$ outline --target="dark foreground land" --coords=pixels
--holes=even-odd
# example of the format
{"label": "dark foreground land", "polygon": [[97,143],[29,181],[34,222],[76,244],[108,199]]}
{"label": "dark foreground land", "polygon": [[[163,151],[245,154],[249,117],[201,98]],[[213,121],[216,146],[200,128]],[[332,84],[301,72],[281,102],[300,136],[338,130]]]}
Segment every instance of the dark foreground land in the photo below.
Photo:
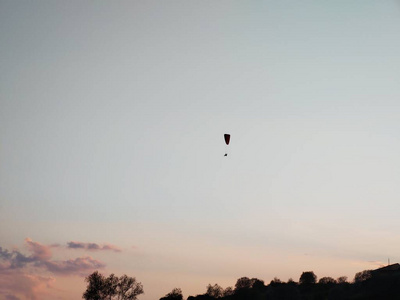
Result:
{"label": "dark foreground land", "polygon": [[[317,276],[311,271],[301,273],[298,283],[290,279],[284,283],[276,277],[267,285],[261,279],[244,277],[238,279],[234,287],[223,288],[217,284],[208,285],[204,294],[188,297],[187,300],[393,300],[400,299],[400,264],[395,263],[375,270],[367,270],[356,273],[354,278],[350,283],[345,276],[336,279],[329,277],[322,277],[317,282]],[[114,299],[123,300],[137,300],[139,295],[144,293],[143,286],[136,278],[125,275],[118,277],[113,274],[107,277],[96,271],[84,279],[87,283],[87,288],[83,295],[83,299],[90,300]],[[184,300],[182,289],[174,288],[171,292],[159,300]]]}
{"label": "dark foreground land", "polygon": [[[208,286],[205,294],[194,296],[189,296],[186,300],[211,300],[215,299],[224,300],[319,300],[327,299],[332,300],[375,300],[386,299],[390,300],[400,299],[400,264],[394,264],[375,270],[368,270],[357,273],[353,281],[348,283],[346,276],[335,279],[328,277],[324,277],[318,280],[313,272],[303,272],[298,283],[293,281],[283,282],[276,278],[267,285],[261,280],[255,278],[251,279],[245,277],[238,279],[234,288],[223,289],[217,284]],[[182,295],[179,289],[175,289],[160,300],[179,300],[183,299]]]}

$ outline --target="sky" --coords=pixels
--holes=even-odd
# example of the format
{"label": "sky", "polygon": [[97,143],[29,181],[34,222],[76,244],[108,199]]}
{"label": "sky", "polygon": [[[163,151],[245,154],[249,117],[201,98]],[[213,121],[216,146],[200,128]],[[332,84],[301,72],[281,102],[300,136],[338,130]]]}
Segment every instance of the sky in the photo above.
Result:
{"label": "sky", "polygon": [[[320,278],[346,276],[352,281],[356,272],[400,261],[399,181],[400,177],[400,2],[395,0],[276,1],[19,1],[0,0],[0,299],[79,299],[87,287],[83,279],[97,269],[103,274],[129,275],[143,284],[145,294],[138,297],[142,300],[158,299],[176,288],[182,288],[184,297],[205,293],[207,285],[217,283],[223,287],[233,286],[239,277],[259,278],[268,283],[274,278],[298,280],[303,271],[313,271]],[[223,136],[231,133],[231,143],[226,147]]]}

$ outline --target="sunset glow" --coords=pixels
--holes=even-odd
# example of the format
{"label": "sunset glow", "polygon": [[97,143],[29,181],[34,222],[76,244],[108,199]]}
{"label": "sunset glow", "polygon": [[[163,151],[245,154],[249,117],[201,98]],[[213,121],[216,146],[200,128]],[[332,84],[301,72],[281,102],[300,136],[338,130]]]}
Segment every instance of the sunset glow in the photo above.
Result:
{"label": "sunset glow", "polygon": [[[144,292],[138,300],[157,300],[176,288],[181,288],[185,298],[205,293],[207,285],[217,283],[223,287],[233,286],[239,277],[259,278],[268,283],[274,278],[298,281],[303,271],[313,271],[319,278],[347,276],[351,282],[355,273],[400,261],[399,183],[400,179],[400,4],[396,0],[270,1],[0,1],[0,300],[50,299],[80,299],[86,288],[85,277],[97,270],[106,276],[127,274],[143,284]],[[231,138],[227,147],[224,136],[228,132]]]}

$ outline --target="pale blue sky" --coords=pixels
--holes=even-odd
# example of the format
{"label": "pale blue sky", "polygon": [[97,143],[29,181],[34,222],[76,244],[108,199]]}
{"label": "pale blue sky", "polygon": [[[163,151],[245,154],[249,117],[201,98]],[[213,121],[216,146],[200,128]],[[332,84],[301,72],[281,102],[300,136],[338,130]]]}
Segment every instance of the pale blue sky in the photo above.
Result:
{"label": "pale blue sky", "polygon": [[[268,282],[275,276],[298,279],[302,268],[324,272],[323,276],[346,275],[352,278],[354,272],[373,267],[369,261],[400,261],[399,181],[400,177],[400,3],[396,1],[294,1],[281,1],[0,1],[0,238],[3,248],[20,245],[27,236],[43,244],[64,243],[73,240],[85,242],[109,242],[128,250],[117,255],[125,256],[123,265],[117,258],[104,256],[107,270],[134,275],[145,284],[144,300],[163,296],[174,287],[181,287],[187,296],[202,292],[213,279],[232,285],[238,277],[256,275]],[[207,261],[210,265],[200,280],[184,258],[201,269]],[[232,133],[231,144],[226,158],[223,133]],[[161,289],[155,278],[174,274]],[[244,258],[258,258],[257,253],[263,253],[258,261],[248,261]],[[168,244],[169,233],[174,244],[180,251]],[[141,254],[129,254],[133,245]],[[225,267],[224,277],[217,277]]]}

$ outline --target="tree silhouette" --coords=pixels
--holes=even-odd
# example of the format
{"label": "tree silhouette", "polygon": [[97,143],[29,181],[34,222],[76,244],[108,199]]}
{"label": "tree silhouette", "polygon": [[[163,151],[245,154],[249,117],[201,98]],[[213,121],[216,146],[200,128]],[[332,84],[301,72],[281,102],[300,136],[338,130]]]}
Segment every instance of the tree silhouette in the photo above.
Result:
{"label": "tree silhouette", "polygon": [[232,287],[227,287],[223,292],[223,296],[226,297],[230,296],[234,294],[234,291]]}
{"label": "tree silhouette", "polygon": [[357,283],[359,283],[367,280],[367,279],[371,278],[371,270],[364,270],[364,271],[356,273],[354,278],[354,282]]}
{"label": "tree silhouette", "polygon": [[336,279],[338,280],[336,280],[338,284],[342,284],[347,283],[347,281],[348,277],[346,276],[342,276],[338,278]]}
{"label": "tree silhouette", "polygon": [[207,290],[206,294],[214,298],[220,298],[224,296],[224,291],[222,287],[217,284],[211,285],[210,283],[207,287]]}
{"label": "tree silhouette", "polygon": [[303,272],[299,280],[299,283],[302,285],[306,285],[315,284],[317,280],[317,276],[311,271],[307,271],[309,272]]}
{"label": "tree silhouette", "polygon": [[270,285],[273,286],[277,286],[283,283],[279,278],[275,277],[271,280]]}
{"label": "tree silhouette", "polygon": [[183,300],[183,296],[182,291],[180,288],[174,288],[171,292],[165,295],[164,297],[160,298],[160,300]]}
{"label": "tree silhouette", "polygon": [[100,300],[105,299],[108,293],[106,290],[107,289],[105,285],[106,278],[101,274],[97,271],[96,271],[84,279],[88,284],[87,288],[84,294],[83,293],[83,298],[87,300]]}
{"label": "tree silhouette", "polygon": [[235,285],[235,292],[239,292],[238,291],[251,288],[251,284],[252,284],[251,280],[247,277],[242,277],[238,279]]}
{"label": "tree silhouette", "polygon": [[336,280],[331,277],[323,277],[317,282],[320,284],[327,285],[331,285],[336,284]]}
{"label": "tree silhouette", "polygon": [[86,300],[104,300],[106,299],[111,300],[115,299],[122,300],[136,300],[137,296],[144,293],[143,287],[141,283],[136,281],[136,278],[125,275],[118,277],[113,274],[106,278],[105,276],[101,274],[97,271],[96,271],[84,279],[88,283],[87,288],[82,297]]}
{"label": "tree silhouette", "polygon": [[251,281],[251,288],[256,289],[261,289],[265,287],[264,281],[256,278],[252,278]]}

